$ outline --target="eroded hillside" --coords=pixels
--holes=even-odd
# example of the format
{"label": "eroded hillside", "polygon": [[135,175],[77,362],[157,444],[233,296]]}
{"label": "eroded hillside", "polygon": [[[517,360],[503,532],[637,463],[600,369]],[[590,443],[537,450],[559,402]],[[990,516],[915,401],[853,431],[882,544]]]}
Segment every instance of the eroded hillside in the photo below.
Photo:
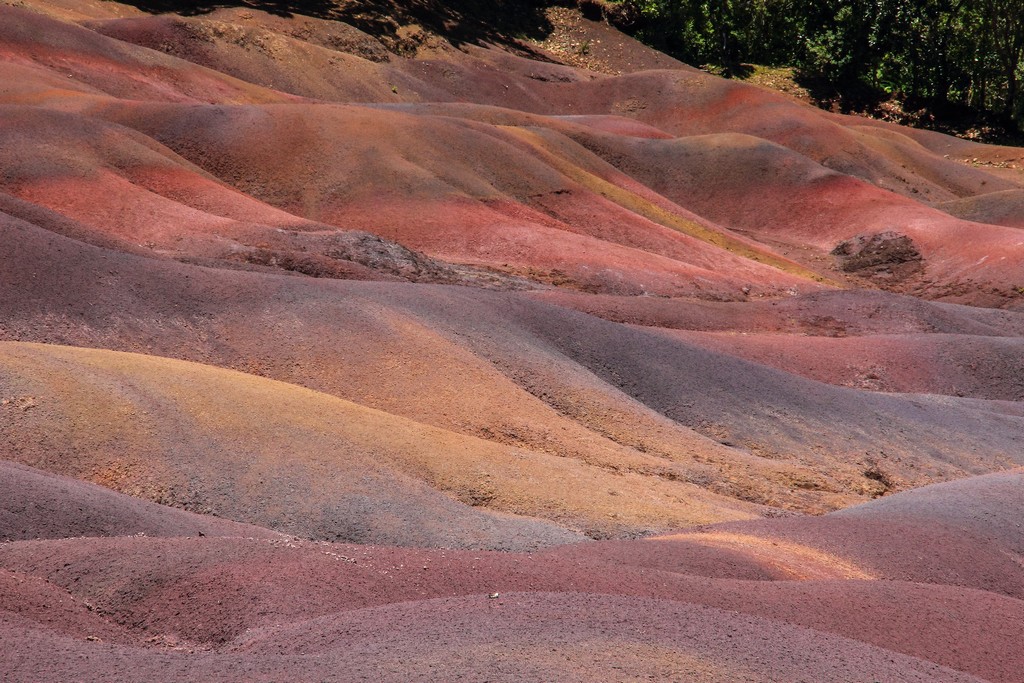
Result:
{"label": "eroded hillside", "polygon": [[[851,669],[876,680],[1013,680],[1012,632],[1024,587],[1012,513],[1019,469],[1024,462],[1024,152],[817,110],[782,94],[703,73],[646,47],[571,7],[408,1],[190,3],[22,0],[0,3],[0,390],[0,557],[0,626],[19,652],[54,652],[5,660],[14,680],[62,680],[142,671],[148,680],[322,678],[327,669],[394,680],[481,675],[471,655],[490,658],[502,679],[843,680]],[[969,644],[952,638],[961,623],[978,624]]]}

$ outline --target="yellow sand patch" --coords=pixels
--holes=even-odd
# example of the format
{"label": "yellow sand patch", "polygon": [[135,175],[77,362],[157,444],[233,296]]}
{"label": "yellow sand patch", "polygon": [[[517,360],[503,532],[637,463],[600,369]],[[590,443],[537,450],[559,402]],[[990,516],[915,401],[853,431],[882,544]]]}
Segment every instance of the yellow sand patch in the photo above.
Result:
{"label": "yellow sand patch", "polygon": [[628,210],[656,223],[716,246],[736,255],[777,269],[786,273],[824,284],[839,287],[838,283],[788,260],[744,242],[725,233],[716,231],[661,207],[637,194],[601,178],[551,151],[546,141],[537,133],[517,127],[500,127],[505,131],[522,140],[536,150],[545,162],[570,179]]}
{"label": "yellow sand patch", "polygon": [[722,532],[707,533],[692,533],[655,537],[649,540],[684,542],[725,549],[741,552],[769,567],[781,571],[793,580],[814,580],[835,579],[872,580],[878,577],[849,561],[832,554],[807,546],[788,541],[743,534]]}
{"label": "yellow sand patch", "polygon": [[[544,518],[574,527],[607,531],[700,524],[752,518],[754,514],[731,500],[705,492],[689,483],[617,471],[526,449],[511,447],[440,429],[297,386],[199,364],[135,354],[57,346],[0,342],[0,382],[12,379],[47,406],[47,412],[0,430],[0,438],[28,445],[39,444],[47,433],[71,434],[75,442],[90,447],[74,454],[78,468],[89,470],[106,485],[137,487],[131,492],[150,497],[169,498],[161,483],[189,494],[192,483],[227,476],[232,488],[258,497],[284,476],[303,482],[304,496],[296,505],[316,507],[337,499],[365,474],[392,472],[399,489],[411,477],[472,505]],[[45,466],[64,472],[58,461]],[[260,505],[275,506],[276,500],[264,500]]]}

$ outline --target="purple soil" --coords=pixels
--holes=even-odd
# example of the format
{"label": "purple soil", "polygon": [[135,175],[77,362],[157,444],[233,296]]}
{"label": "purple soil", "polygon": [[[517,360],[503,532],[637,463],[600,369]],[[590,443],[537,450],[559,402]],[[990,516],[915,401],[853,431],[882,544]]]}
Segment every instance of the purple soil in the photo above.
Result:
{"label": "purple soil", "polygon": [[754,333],[782,333],[826,337],[862,336],[884,334],[930,333],[1006,337],[1024,337],[1024,313],[923,301],[917,298],[876,291],[854,291],[824,292],[780,299],[762,300],[754,299],[744,302],[711,302],[683,298],[673,299],[602,296],[588,296],[563,291],[539,292],[533,297],[613,321],[643,326],[697,331]]}
{"label": "purple soil", "polygon": [[[48,575],[139,638],[194,646],[205,643],[261,655],[269,652],[313,654],[335,651],[330,633],[342,627],[349,647],[356,632],[377,641],[375,615],[389,603],[403,604],[420,613],[431,613],[422,601],[456,595],[488,605],[492,619],[478,628],[478,637],[507,641],[518,626],[504,608],[517,600],[514,591],[573,591],[575,600],[610,601],[595,594],[615,594],[710,605],[867,642],[1000,681],[1010,681],[1020,663],[1012,654],[1013,624],[1020,622],[1021,601],[960,588],[870,581],[754,582],[689,578],[682,575],[595,562],[588,550],[602,548],[597,544],[533,556],[429,551],[404,551],[339,545],[248,541],[129,539],[118,541],[19,543],[0,551],[0,562],[23,573]],[[389,626],[389,642],[395,643],[395,622],[384,619],[379,624]],[[633,542],[638,550],[665,541]],[[735,646],[741,650],[750,643],[737,634]],[[707,629],[715,622],[705,616],[698,628]],[[648,645],[660,642],[649,633],[641,638]],[[186,601],[199,608],[192,612],[180,611]],[[403,637],[415,642],[421,638],[414,631]],[[702,642],[702,652],[714,652],[714,646]],[[484,594],[500,593],[490,604]],[[458,622],[449,615],[444,628]],[[564,606],[555,613],[572,614]]]}
{"label": "purple soil", "polygon": [[[710,678],[752,675],[754,680],[799,680],[808,675],[823,681],[850,675],[871,675],[912,681],[925,672],[940,679],[959,675],[898,655],[887,672],[881,669],[885,658],[864,645],[754,618],[669,602],[592,596],[511,593],[496,607],[478,598],[439,601],[415,610],[401,605],[315,624],[307,648],[330,646],[330,638],[345,634],[358,651],[366,648],[381,654],[374,635],[376,625],[400,623],[399,638],[409,632],[426,643],[435,642],[434,657],[476,645],[495,658],[508,648],[582,649],[596,638],[599,647],[626,647],[638,641],[672,649],[674,658],[693,657],[710,668]],[[553,664],[543,655],[532,663],[540,669],[526,676],[542,678],[566,667],[568,675],[585,675],[575,657],[548,673],[544,670]],[[766,628],[777,628],[778,648],[758,645],[756,633]],[[660,677],[698,678],[701,672],[660,669]],[[299,641],[284,648],[285,652],[302,651],[301,626],[285,636]],[[395,656],[424,656],[419,646]]]}
{"label": "purple soil", "polygon": [[[43,634],[16,631],[8,640],[15,652],[49,651],[54,657],[26,654],[10,679],[18,681],[41,675],[49,679],[80,675],[144,676],[147,680],[280,680],[438,680],[617,680],[634,676],[696,680],[801,681],[841,681],[852,675],[890,681],[974,681],[981,680],[931,663],[853,641],[771,621],[678,603],[613,597],[546,594],[510,594],[500,606],[482,596],[399,605],[334,618],[310,625],[319,635],[309,639],[322,647],[336,638],[337,646],[315,655],[258,653],[188,655],[103,645],[84,646],[78,642]],[[286,635],[301,644],[302,627]],[[767,629],[774,633],[770,645],[762,637]],[[285,652],[303,652],[306,648],[285,648]]]}
{"label": "purple soil", "polygon": [[[900,197],[865,182],[857,182],[784,147],[753,137],[724,134],[667,141],[594,137],[584,143],[630,175],[671,200],[718,224],[743,230],[767,240],[779,240],[794,247],[786,255],[796,258],[812,244],[825,252],[808,256],[829,263],[827,253],[846,239],[894,230],[911,238],[924,259],[924,272],[911,277],[896,271],[872,276],[875,281],[892,288],[921,286],[920,278],[943,281],[952,267],[963,277],[975,267],[1004,271],[1020,261],[1018,234],[1005,227],[961,226],[947,216],[908,198]],[[954,243],[949,236],[969,230],[978,242]],[[992,189],[1016,189],[1008,183]],[[971,277],[990,277],[979,272]]]}
{"label": "purple soil", "polygon": [[940,334],[884,335],[837,338],[784,334],[750,334],[686,332],[676,330],[666,335],[709,349],[831,384],[885,392],[935,394],[1007,401],[1024,401],[1024,340],[1017,338]]}
{"label": "purple soil", "polygon": [[770,539],[790,541],[840,555],[875,575],[890,580],[945,584],[986,591],[1020,599],[1024,598],[1024,577],[1019,560],[1007,548],[987,539],[968,536],[955,527],[932,523],[924,524],[913,518],[905,520],[896,515],[884,519],[860,518],[852,514],[848,517],[779,520],[770,527],[764,527],[735,524],[719,526],[716,530],[743,534],[750,533]]}
{"label": "purple soil", "polygon": [[[28,629],[53,632],[85,642],[90,636],[110,642],[129,644],[140,643],[140,639],[98,613],[94,605],[73,595],[42,578],[4,569],[0,574],[0,631],[8,635],[16,629]],[[11,658],[5,663],[14,663]]]}
{"label": "purple soil", "polygon": [[[380,310],[390,310],[456,342],[458,346],[522,388],[524,400],[535,401],[530,388],[545,385],[543,402],[557,411],[571,410],[580,390],[629,397],[635,410],[676,423],[727,445],[702,442],[701,449],[743,464],[747,448],[763,455],[786,452],[795,466],[813,468],[793,477],[809,482],[797,496],[842,489],[844,479],[859,477],[868,492],[875,483],[863,474],[881,456],[890,475],[909,484],[976,472],[1015,452],[1020,433],[1019,418],[1000,413],[1001,408],[927,397],[901,398],[828,387],[671,340],[509,294],[491,294],[463,288],[440,288],[283,278],[211,271],[101,252],[15,221],[7,223],[15,250],[8,252],[4,305],[6,338],[146,351],[250,370],[356,401],[391,409],[414,419],[475,435],[481,433],[458,422],[479,419],[480,401],[467,402],[457,415],[451,396],[427,390],[450,384],[456,376],[443,366],[425,369],[412,402],[402,404],[380,394],[379,374],[372,378],[336,359],[355,355],[376,366],[390,327],[380,323]],[[879,422],[890,425],[885,445],[865,448],[862,436],[875,430]],[[305,322],[283,339],[274,332],[282,315]],[[85,263],[107,261],[108,276],[97,278]],[[39,271],[53,273],[38,286],[24,287]],[[515,404],[496,396],[493,409],[507,411]],[[178,322],[156,329],[144,321],[162,318]],[[973,442],[973,454],[949,444]],[[325,323],[331,320],[350,320],[344,329]],[[766,501],[780,494],[752,491]],[[702,387],[680,397],[679,387]],[[423,345],[414,334],[404,344]],[[827,442],[835,456],[819,452]],[[367,347],[371,333],[382,341]]]}
{"label": "purple soil", "polygon": [[[91,352],[51,346],[4,344],[0,350],[0,383],[15,396],[2,400],[6,423],[0,429],[0,438],[13,457],[48,470],[71,474],[138,497],[315,538],[418,545],[524,549],[582,539],[580,534],[536,520],[480,509],[437,490],[444,487],[443,468],[420,464],[442,457],[493,457],[500,464],[523,455],[449,434],[286,385],[198,365],[162,362],[151,356]],[[305,416],[329,415],[325,425]]]}
{"label": "purple soil", "polygon": [[367,680],[1020,681],[1024,591],[1021,470],[1001,471],[1023,463],[1021,151],[816,110],[779,94],[686,67],[565,6],[534,16],[548,36],[519,41],[488,25],[480,43],[453,38],[477,18],[474,3],[347,0],[324,8],[361,25],[239,6],[179,17],[106,1],[24,0],[0,4],[0,535],[0,667],[4,680]]}
{"label": "purple soil", "polygon": [[[559,272],[579,289],[628,293],[694,293],[693,279],[707,281],[718,296],[736,296],[746,282],[755,281],[768,292],[786,287],[813,287],[807,280],[761,266],[620,208],[549,165],[550,161],[522,144],[514,135],[492,126],[406,112],[323,106],[315,108],[278,108],[255,120],[245,109],[135,108],[108,112],[110,118],[148,134],[228,184],[292,214],[341,227],[371,231],[437,257],[522,274]],[[279,140],[290,149],[286,156],[278,147],[255,148],[245,144],[245,134]],[[609,217],[598,222],[580,215],[578,207],[597,203]],[[307,125],[345,143],[327,146],[303,130]],[[381,186],[402,186],[401,196],[389,189],[382,208]],[[507,164],[498,168],[484,165],[491,158],[504,158]],[[608,230],[607,224],[624,222],[630,229]],[[489,168],[483,177],[474,169]],[[385,149],[379,139],[390,141]]]}
{"label": "purple soil", "polygon": [[19,464],[0,461],[0,542],[90,536],[229,536],[273,538],[277,535],[261,528],[188,512],[150,503],[72,478],[47,473]]}
{"label": "purple soil", "polygon": [[[701,224],[734,240],[747,239],[721,230],[740,227],[766,242],[758,248],[822,272],[833,268],[827,252],[842,240],[900,225],[924,256],[924,270],[913,278],[879,279],[882,286],[956,300],[1003,304],[1015,298],[1013,262],[1021,260],[1013,229],[961,222],[928,207],[931,203],[1021,187],[1019,182],[950,160],[891,128],[866,127],[859,120],[830,116],[765,91],[680,68],[607,77],[480,47],[446,48],[421,60],[392,59],[375,38],[322,21],[228,12],[206,18],[137,17],[87,24],[123,41],[27,12],[9,9],[5,43],[18,68],[36,68],[40,91],[19,105],[54,95],[41,81],[58,64],[76,64],[71,80],[88,82],[87,109],[150,134],[226,183],[299,216],[343,228],[366,229],[437,256],[608,293],[694,294],[692,281],[715,283],[702,295],[724,297],[752,283],[777,290],[798,283],[737,256],[719,255],[719,268],[699,267],[715,254],[704,244],[693,261],[675,255],[669,263],[651,240],[636,254],[607,232],[587,233],[603,221],[587,220],[581,208],[553,206],[537,200],[552,192],[574,191],[581,207],[596,198],[559,174],[558,164],[595,169],[588,147],[612,163],[601,174],[620,190],[635,190],[684,218],[694,209]],[[245,78],[301,92],[318,100],[394,104],[401,101],[470,102],[447,108],[451,118],[438,119],[415,107],[390,112],[348,105],[343,111],[309,100],[290,109],[262,106],[256,111],[166,109],[169,102],[301,102],[297,98],[245,82]],[[48,182],[20,188],[21,195],[55,207],[64,193],[72,197],[58,207],[102,223],[117,222],[113,214],[72,201],[77,193],[123,195],[112,177],[64,183],[54,167]],[[141,78],[130,85],[97,64],[140,62],[158,63],[166,79],[162,92]],[[537,124],[565,158],[553,162],[518,134]],[[207,191],[179,177],[177,189],[158,189],[157,196],[196,205]],[[521,110],[505,114],[512,131],[480,124],[480,104]],[[532,205],[562,222],[553,227],[541,219],[523,221],[521,205]],[[133,41],[233,72],[241,80],[138,45]],[[624,199],[604,193],[612,201],[603,225],[613,221]],[[631,241],[654,229],[634,217]],[[33,34],[46,34],[29,60],[23,57]],[[203,218],[196,227],[221,233],[224,223]],[[242,130],[269,143],[249,146],[237,138]],[[200,98],[196,83],[222,78]],[[164,204],[148,195],[125,201]],[[550,256],[575,251],[575,263]],[[685,139],[652,139],[658,130]],[[119,220],[138,225],[143,217],[129,215]],[[443,211],[446,222],[423,220]],[[345,146],[322,143],[345,138]],[[158,213],[182,212],[168,205]]]}
{"label": "purple soil", "polygon": [[954,200],[940,204],[939,208],[949,214],[967,220],[982,223],[994,224],[1017,228],[1024,228],[1024,191],[1017,189],[1011,189]]}
{"label": "purple soil", "polygon": [[1024,554],[1024,528],[1019,521],[1024,513],[1024,471],[1014,470],[915,489],[896,496],[879,499],[870,503],[834,513],[833,517],[870,520],[876,518],[897,517],[908,522],[919,521],[922,525],[940,524],[956,529],[969,536],[992,541],[1016,554]]}
{"label": "purple soil", "polygon": [[[1024,571],[1011,555],[1020,544],[1012,509],[1021,477],[1016,471],[931,487],[817,519],[787,519],[723,525],[662,540],[584,544],[533,554],[375,548],[277,539],[104,537],[0,544],[0,562],[10,587],[0,605],[11,680],[48,679],[136,670],[158,679],[272,677],[287,665],[301,678],[388,669],[395,676],[483,676],[478,657],[487,657],[499,667],[496,678],[583,677],[615,681],[623,672],[703,678],[769,675],[768,680],[843,680],[852,670],[880,680],[970,680],[941,666],[993,681],[1013,682],[1022,664],[1015,643],[1024,608]],[[780,580],[809,560],[827,573],[850,564],[876,579]],[[743,534],[740,544],[725,548],[706,542],[724,534]],[[137,505],[120,496],[112,504],[130,518]],[[607,661],[586,655],[616,649]],[[900,538],[900,544],[879,544],[878,538]],[[765,539],[761,546],[745,545],[750,537]],[[826,555],[803,555],[814,548]]]}
{"label": "purple soil", "polygon": [[0,54],[16,64],[58,71],[69,80],[68,89],[128,99],[153,99],[159,101],[205,102],[226,99],[263,103],[293,101],[297,98],[253,85],[198,66],[106,37],[68,22],[59,22],[39,14],[3,4],[0,8],[3,30],[0,34]]}

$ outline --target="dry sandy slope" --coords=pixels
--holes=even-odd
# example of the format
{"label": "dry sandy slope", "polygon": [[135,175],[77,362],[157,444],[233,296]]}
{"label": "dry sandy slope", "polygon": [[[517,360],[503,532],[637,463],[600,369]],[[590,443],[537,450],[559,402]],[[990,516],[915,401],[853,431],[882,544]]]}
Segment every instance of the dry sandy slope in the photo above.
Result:
{"label": "dry sandy slope", "polygon": [[1019,469],[964,480],[919,488],[896,497],[879,499],[870,503],[834,513],[834,517],[846,517],[870,520],[897,516],[907,521],[919,520],[924,524],[941,524],[957,530],[964,534],[992,541],[1018,555],[1024,553],[1024,528],[1020,521],[1024,499],[1021,495],[1024,479]]}
{"label": "dry sandy slope", "polygon": [[938,394],[1010,401],[1024,401],[1024,338],[938,334],[879,335],[851,337],[810,337],[792,334],[742,334],[671,331],[670,335],[708,348],[832,384],[889,392]]}
{"label": "dry sandy slope", "polygon": [[[813,520],[772,520],[716,526],[663,539],[590,543],[531,554],[399,549],[266,539],[214,538],[127,538],[26,541],[0,545],[0,566],[11,589],[0,608],[8,668],[14,680],[46,680],[74,674],[140,671],[159,680],[181,678],[250,679],[277,675],[287,666],[299,680],[385,671],[385,677],[463,676],[501,680],[584,679],[614,680],[639,675],[673,676],[681,680],[849,680],[850,676],[879,680],[965,680],[1014,681],[1021,665],[1017,628],[1024,613],[1024,570],[1011,557],[1020,548],[1015,516],[990,513],[1015,506],[1023,476],[1017,471],[931,487]],[[883,547],[869,537],[898,532],[903,543]],[[58,620],[47,599],[64,603]]]}
{"label": "dry sandy slope", "polygon": [[[716,354],[662,336],[541,304],[519,295],[454,288],[282,278],[208,270],[114,254],[80,244],[17,221],[8,221],[4,297],[6,338],[107,347],[177,356],[264,374],[466,435],[526,448],[543,457],[560,454],[602,469],[661,479],[693,481],[715,491],[789,507],[817,509],[841,506],[877,490],[878,482],[864,473],[877,466],[907,484],[1001,467],[1016,451],[1020,420],[997,405],[926,397],[900,398],[829,387]],[[885,443],[863,440],[882,426]]]}
{"label": "dry sandy slope", "polygon": [[[10,680],[482,680],[1019,681],[1023,583],[1019,469],[893,495],[892,491],[1021,465],[1024,426],[1018,349],[1022,338],[1019,152],[814,110],[763,90],[711,77],[617,38],[610,27],[576,23],[610,76],[570,67],[490,29],[466,39],[467,4],[373,0],[329,3],[369,32],[323,18],[266,14],[248,4],[189,17],[153,16],[117,2],[28,0],[0,3],[0,456],[1,519],[0,568],[0,668]],[[830,252],[842,240],[884,232],[910,237],[920,259],[843,272]]]}
{"label": "dry sandy slope", "polygon": [[[17,397],[5,408],[10,419],[1,432],[6,450],[22,462],[87,479],[145,498],[315,538],[411,545],[519,548],[570,541],[580,536],[537,522],[483,513],[437,493],[437,488],[471,504],[552,519],[568,527],[599,533],[607,529],[672,528],[694,523],[749,517],[753,510],[679,482],[661,482],[612,473],[427,427],[308,390],[247,375],[151,357],[62,347],[5,344],[0,352],[4,391]],[[617,503],[616,495],[629,500],[628,510]]]}
{"label": "dry sandy slope", "polygon": [[[282,679],[330,681],[369,680],[405,681],[456,678],[469,681],[617,680],[636,677],[670,678],[683,681],[740,680],[758,682],[803,681],[808,673],[820,681],[842,681],[851,674],[890,681],[967,683],[984,680],[934,664],[849,640],[753,617],[675,603],[623,598],[510,594],[498,626],[486,596],[393,606],[337,617],[326,623],[309,624],[328,639],[343,633],[345,646],[313,654],[206,654],[194,656],[113,645],[92,645],[23,629],[9,629],[5,639],[15,653],[39,648],[56,655],[39,664],[37,657],[19,658],[9,671],[11,681],[60,680],[70,676],[113,676],[123,680],[228,680],[273,681]],[[763,633],[773,632],[772,646],[763,644]],[[638,632],[658,634],[657,643],[650,637],[637,637]]]}
{"label": "dry sandy slope", "polygon": [[[332,223],[331,227],[279,213],[216,185],[163,149],[164,160],[139,147],[139,137],[118,129],[97,130],[97,121],[79,116],[52,117],[34,108],[8,110],[7,166],[13,167],[5,190],[104,231],[179,257],[247,257],[245,246],[282,250],[294,261],[296,252],[332,255],[323,235],[289,241],[270,229],[284,227],[308,231],[363,228],[434,254],[538,278],[615,291],[694,292],[693,281],[706,281],[716,296],[734,296],[751,281],[772,289],[812,284],[797,266],[722,230],[657,197],[644,197],[638,210],[633,190],[626,189],[627,207],[609,201],[606,210],[628,218],[636,235],[588,234],[588,222],[573,214],[561,218],[530,207],[530,197],[573,190],[581,203],[608,189],[625,191],[566,160],[551,160],[509,132],[458,120],[309,104],[282,110],[189,110],[140,103],[188,102],[192,92],[176,78],[168,78],[166,94],[126,92],[138,84],[85,78],[57,91],[53,85],[53,61],[82,63],[171,58],[25,12],[0,8],[9,16],[6,39],[18,85],[4,100],[17,106],[40,105],[98,113],[154,134],[228,183],[301,217]],[[48,59],[46,50],[28,50],[27,34],[56,35],[45,46],[65,56]],[[221,96],[220,104],[259,103],[261,97],[240,92]],[[736,255],[722,253],[721,238],[744,245]],[[736,271],[727,275],[708,266],[723,257]],[[781,272],[750,262],[749,256],[797,273]],[[432,211],[445,214],[445,223],[423,221]],[[576,261],[552,254],[591,254]],[[504,158],[507,169],[484,162]],[[566,178],[560,164],[581,178]],[[257,147],[248,143],[253,137],[266,141]],[[494,71],[478,64],[474,73]]]}
{"label": "dry sandy slope", "polygon": [[559,292],[538,292],[534,298],[574,308],[613,321],[634,324],[678,340],[824,382],[873,391],[964,396],[1005,401],[1020,401],[1022,393],[1019,349],[1024,320],[1020,313],[923,302],[919,299],[888,294],[847,291],[822,293],[778,301],[764,301],[739,304],[656,299],[640,300],[617,297],[582,296]]}
{"label": "dry sandy slope", "polygon": [[895,334],[933,333],[997,337],[1024,337],[1024,313],[923,301],[915,297],[895,295],[878,291],[848,290],[824,292],[803,296],[745,302],[709,302],[683,298],[669,299],[602,296],[586,296],[564,291],[537,292],[535,298],[578,310],[612,321],[660,328],[715,332],[758,333],[781,333],[820,337],[866,336],[890,333]]}
{"label": "dry sandy slope", "polygon": [[[925,260],[915,277],[874,278],[881,286],[983,304],[1003,304],[1018,298],[1020,246],[1015,229],[956,220],[932,205],[1022,187],[1010,168],[982,169],[956,160],[1010,156],[1001,151],[823,113],[766,91],[680,67],[607,76],[463,42],[457,50],[438,36],[417,38],[405,57],[393,56],[378,39],[338,22],[234,10],[187,18],[104,12],[82,26],[3,5],[4,30],[0,37],[10,82],[4,102],[101,115],[152,135],[224,182],[299,217],[341,228],[362,228],[451,261],[480,264],[540,281],[611,293],[695,294],[735,299],[752,289],[808,288],[808,269],[831,278],[831,249],[847,238],[893,231],[909,236]],[[267,231],[255,225],[242,240],[237,216],[209,211],[211,188],[180,168],[169,174],[135,166],[128,177],[86,148],[71,156],[93,158],[92,178],[54,166],[9,190],[104,229],[134,234],[131,241],[179,255],[224,257],[242,245],[284,251],[285,257],[258,255],[259,261],[287,268],[302,253],[325,254],[323,243],[261,238]],[[168,103],[255,104],[257,109],[175,109]],[[374,103],[398,109],[332,108],[322,102]],[[17,134],[30,145],[45,146],[46,134],[37,129]],[[190,236],[175,235],[172,227],[186,221],[195,225]],[[65,120],[59,126],[69,131],[96,123]],[[113,204],[137,207],[120,216]],[[112,150],[128,144],[108,135]],[[66,17],[63,5],[49,14]],[[265,105],[292,102],[293,109]]]}
{"label": "dry sandy slope", "polygon": [[939,205],[942,210],[952,215],[972,221],[1002,225],[1017,228],[1024,228],[1024,191],[1013,189],[995,192],[978,196],[949,201]]}
{"label": "dry sandy slope", "polygon": [[[911,237],[924,259],[924,272],[916,276],[879,281],[882,286],[911,289],[941,282],[990,280],[995,272],[1007,284],[1020,277],[1020,231],[1007,227],[967,225],[932,207],[917,195],[927,193],[915,187],[909,198],[887,190],[881,181],[866,182],[861,174],[847,175],[774,142],[737,132],[723,125],[723,132],[671,140],[631,139],[595,136],[583,143],[658,193],[721,225],[741,229],[769,242],[775,240],[790,245],[794,259],[810,246],[824,256],[843,241],[859,235],[870,235],[893,231]],[[1015,192],[1020,184],[988,176],[981,168],[965,168],[918,148],[919,155],[938,170],[925,174],[944,184],[947,197],[973,196],[1001,190]],[[908,159],[901,167],[908,176],[913,167]]]}
{"label": "dry sandy slope", "polygon": [[[275,537],[265,529],[170,508],[116,493],[107,488],[87,483],[77,479],[48,473],[15,463],[0,460],[0,541],[8,541],[89,536],[216,536]],[[28,403],[21,403],[21,409],[28,409]]]}

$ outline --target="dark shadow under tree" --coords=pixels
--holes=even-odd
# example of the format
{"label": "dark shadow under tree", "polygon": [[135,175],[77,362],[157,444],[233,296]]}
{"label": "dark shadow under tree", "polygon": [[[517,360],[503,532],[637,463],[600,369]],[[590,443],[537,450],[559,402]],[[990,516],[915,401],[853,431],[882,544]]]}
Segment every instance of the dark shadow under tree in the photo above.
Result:
{"label": "dark shadow under tree", "polygon": [[464,44],[492,44],[510,46],[521,49],[518,39],[524,38],[541,40],[551,33],[552,27],[544,12],[545,8],[555,3],[526,0],[454,0],[446,2],[442,0],[224,0],[189,2],[178,0],[119,0],[149,13],[172,13],[188,16],[202,15],[219,9],[243,7],[280,16],[302,15],[322,19],[342,21],[377,37],[393,37],[400,26],[414,24],[443,37],[457,47]]}

